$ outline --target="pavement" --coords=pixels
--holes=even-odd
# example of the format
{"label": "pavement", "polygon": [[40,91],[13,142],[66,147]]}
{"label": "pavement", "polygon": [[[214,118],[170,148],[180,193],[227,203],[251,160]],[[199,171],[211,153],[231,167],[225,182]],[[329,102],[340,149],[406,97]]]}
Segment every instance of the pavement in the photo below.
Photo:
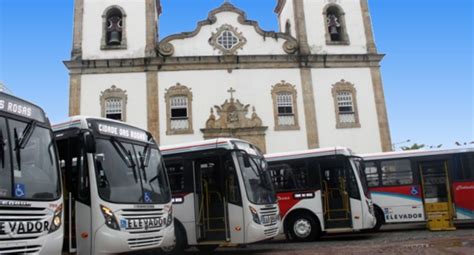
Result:
{"label": "pavement", "polygon": [[[315,242],[301,243],[294,243],[286,241],[282,236],[267,242],[249,245],[245,247],[235,248],[221,248],[211,253],[213,254],[220,255],[235,255],[239,254],[252,255],[274,254],[279,255],[306,255],[329,254],[424,254],[432,255],[445,254],[474,254],[474,224],[458,226],[458,230],[452,231],[431,232],[427,230],[424,224],[419,225],[397,225],[384,227],[381,232],[373,233],[361,233],[326,236]],[[187,250],[186,254],[194,255],[201,254],[207,254],[198,252],[195,248]]]}

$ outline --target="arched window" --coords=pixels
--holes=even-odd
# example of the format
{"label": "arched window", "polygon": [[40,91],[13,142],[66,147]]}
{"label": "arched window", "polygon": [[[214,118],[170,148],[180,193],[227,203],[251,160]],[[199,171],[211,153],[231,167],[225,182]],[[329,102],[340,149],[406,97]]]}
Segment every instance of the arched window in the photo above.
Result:
{"label": "arched window", "polygon": [[337,5],[331,4],[326,7],[324,13],[323,11],[323,16],[325,20],[326,29],[326,43],[329,45],[349,45],[349,38],[347,33],[347,29],[345,21],[345,14],[342,9]]}
{"label": "arched window", "polygon": [[191,89],[185,86],[178,83],[177,85],[173,86],[166,90],[165,98],[167,110],[167,135],[193,134],[192,119],[192,94]]}
{"label": "arched window", "polygon": [[294,86],[284,81],[281,82],[272,87],[272,95],[274,107],[275,130],[299,130],[298,117],[296,98],[296,90]]}
{"label": "arched window", "polygon": [[115,84],[108,89],[102,92],[100,97],[101,109],[101,116],[105,118],[113,119],[115,120],[126,121],[126,112],[127,96],[126,91],[116,87]]}
{"label": "arched window", "polygon": [[121,7],[117,6],[111,6],[105,10],[102,16],[103,28],[103,34],[102,38],[101,49],[105,50],[110,49],[126,49],[126,25],[125,27],[126,16],[124,11]]}
{"label": "arched window", "polygon": [[334,100],[335,111],[336,117],[336,128],[340,129],[345,128],[360,128],[361,126],[359,121],[359,117],[357,103],[357,92],[353,84],[349,83],[342,79],[341,81],[333,85],[332,93]]}

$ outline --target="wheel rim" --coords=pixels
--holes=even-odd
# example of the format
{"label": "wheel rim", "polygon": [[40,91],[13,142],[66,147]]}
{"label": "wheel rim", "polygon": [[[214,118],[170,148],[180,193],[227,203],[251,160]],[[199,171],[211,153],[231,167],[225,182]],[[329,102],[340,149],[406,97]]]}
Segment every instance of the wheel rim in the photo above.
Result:
{"label": "wheel rim", "polygon": [[293,228],[295,235],[299,238],[306,238],[311,234],[312,226],[311,228],[311,223],[306,219],[298,219],[294,224]]}

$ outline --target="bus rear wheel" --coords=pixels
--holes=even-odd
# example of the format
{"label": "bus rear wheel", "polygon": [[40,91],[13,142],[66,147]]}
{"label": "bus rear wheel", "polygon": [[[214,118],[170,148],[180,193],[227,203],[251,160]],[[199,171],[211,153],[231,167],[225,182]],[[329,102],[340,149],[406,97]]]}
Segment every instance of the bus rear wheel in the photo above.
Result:
{"label": "bus rear wheel", "polygon": [[288,231],[290,236],[292,240],[299,242],[304,242],[313,241],[320,237],[320,229],[319,225],[314,217],[306,213],[300,213],[293,216],[290,220],[288,226]]}

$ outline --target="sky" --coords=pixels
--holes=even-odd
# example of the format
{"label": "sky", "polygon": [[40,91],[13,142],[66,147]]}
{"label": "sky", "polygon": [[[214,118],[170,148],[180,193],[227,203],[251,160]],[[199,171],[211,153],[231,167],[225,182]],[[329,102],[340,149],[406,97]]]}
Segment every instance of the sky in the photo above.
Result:
{"label": "sky", "polygon": [[[432,147],[443,143],[443,148],[453,148],[456,141],[461,143],[474,141],[473,25],[473,0],[369,0],[374,30],[378,51],[387,55],[382,62],[382,72],[392,140],[397,147],[419,143]],[[62,61],[69,60],[72,42],[73,0],[0,0],[0,79],[15,95],[31,101],[43,107],[53,122],[64,120],[68,113],[69,75]],[[171,34],[194,30],[197,22],[206,18],[209,11],[219,6],[224,0],[162,0],[163,12],[160,18],[160,38]],[[246,12],[249,19],[258,21],[261,27],[266,30],[278,30],[276,15],[273,11],[277,0],[231,0],[232,3]],[[408,139],[410,143],[402,143]]]}

